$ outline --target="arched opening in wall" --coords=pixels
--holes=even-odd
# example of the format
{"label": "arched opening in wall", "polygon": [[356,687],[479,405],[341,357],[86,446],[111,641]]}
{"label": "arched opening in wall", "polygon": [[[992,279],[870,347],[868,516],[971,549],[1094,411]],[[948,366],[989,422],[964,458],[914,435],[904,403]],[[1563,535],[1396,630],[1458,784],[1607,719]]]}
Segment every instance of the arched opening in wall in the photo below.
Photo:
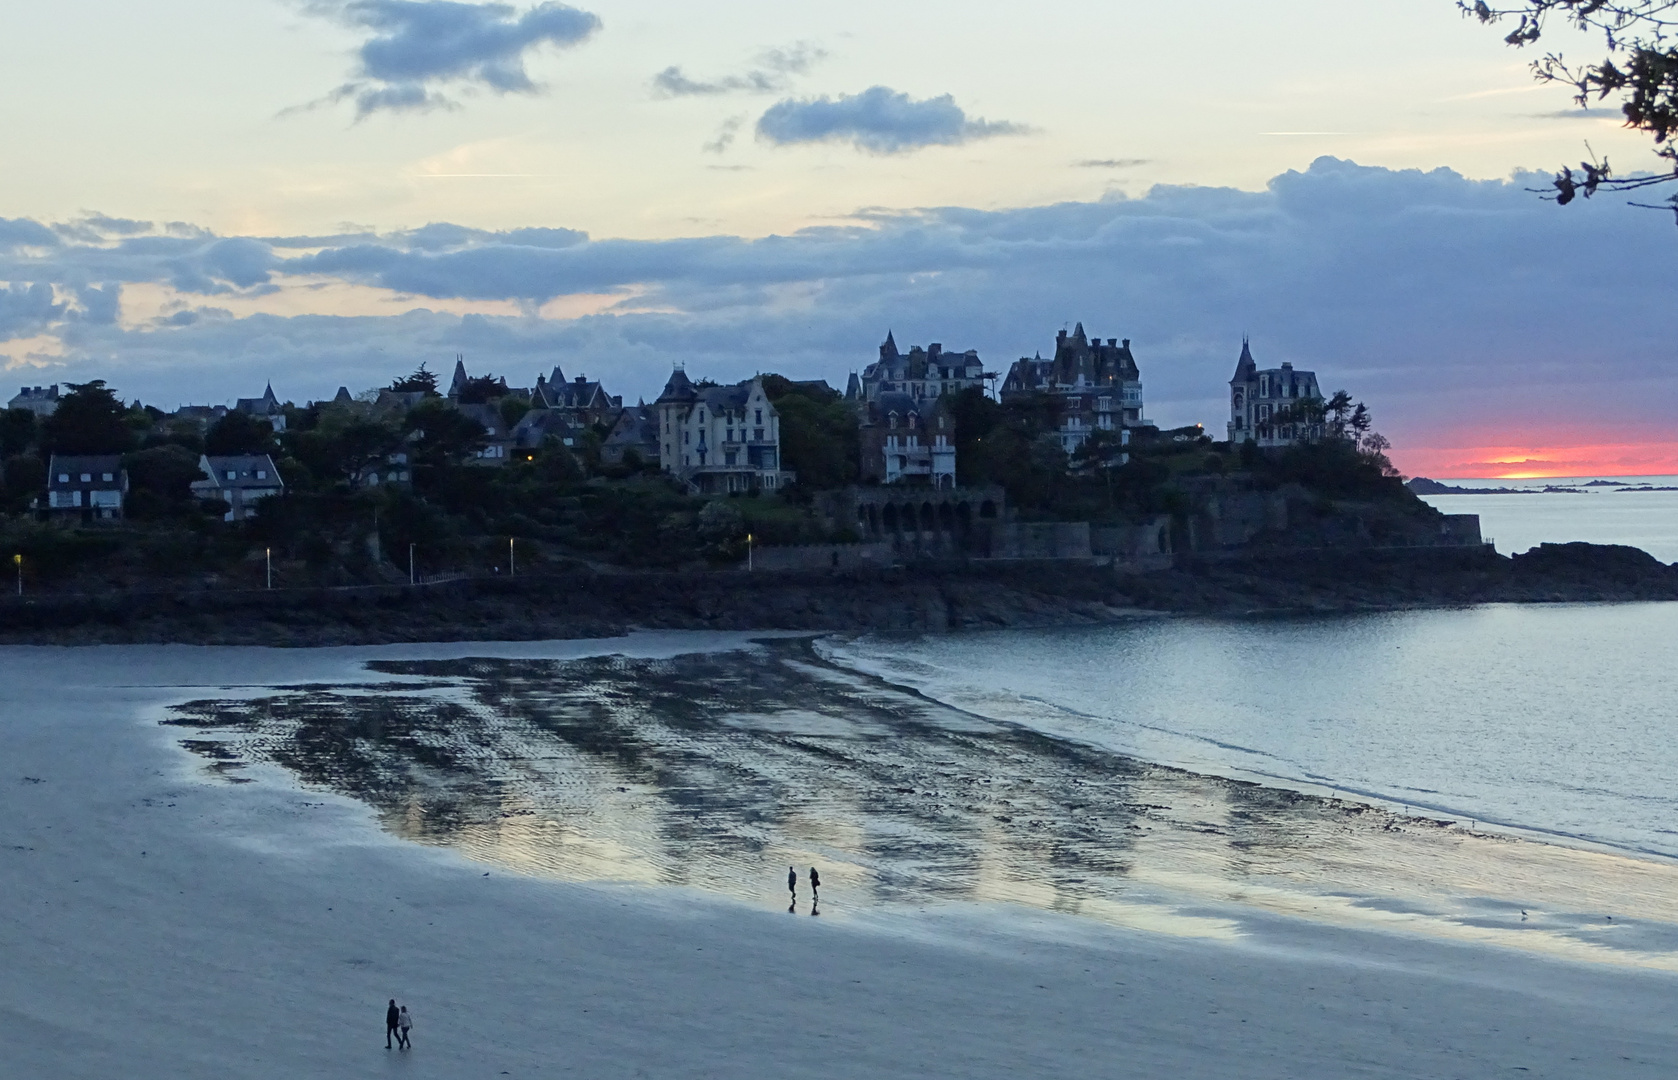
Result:
{"label": "arched opening in wall", "polygon": [[868,520],[867,508],[863,506],[858,506],[856,512],[856,527],[859,534],[868,535],[871,531]]}
{"label": "arched opening in wall", "polygon": [[1157,531],[1156,542],[1156,549],[1157,553],[1165,553],[1168,549],[1168,531],[1165,526],[1161,526]]}
{"label": "arched opening in wall", "polygon": [[955,518],[954,511],[950,504],[946,502],[939,505],[938,512],[939,527],[942,531],[953,534],[955,530]]}
{"label": "arched opening in wall", "polygon": [[874,505],[870,504],[866,508],[868,533],[872,535],[878,535],[880,531],[880,527],[877,509]]}
{"label": "arched opening in wall", "polygon": [[965,535],[970,532],[972,523],[972,513],[970,504],[964,501],[956,506],[955,514],[960,532]]}
{"label": "arched opening in wall", "polygon": [[920,527],[922,531],[930,533],[937,531],[937,524],[935,512],[930,502],[923,502],[920,511]]}
{"label": "arched opening in wall", "polygon": [[980,507],[979,515],[981,519],[993,519],[997,517],[997,509],[995,503],[990,500],[985,500]]}
{"label": "arched opening in wall", "polygon": [[882,517],[882,523],[886,532],[894,532],[898,531],[898,516],[896,506],[892,504],[887,504],[884,509]]}

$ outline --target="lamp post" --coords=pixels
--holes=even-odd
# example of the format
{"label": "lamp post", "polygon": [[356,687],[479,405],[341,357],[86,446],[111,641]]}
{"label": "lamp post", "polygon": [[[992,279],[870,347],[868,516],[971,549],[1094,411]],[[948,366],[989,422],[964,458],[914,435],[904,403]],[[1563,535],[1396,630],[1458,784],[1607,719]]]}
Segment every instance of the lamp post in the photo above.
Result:
{"label": "lamp post", "polygon": [[14,554],[14,563],[16,564],[17,580],[17,594],[20,598],[23,594],[23,585],[22,572],[23,558],[21,554]]}
{"label": "lamp post", "polygon": [[747,536],[748,554],[748,572],[753,571],[753,554],[752,550],[753,542],[753,535],[749,532]]}
{"label": "lamp post", "polygon": [[409,556],[410,586],[417,583],[415,571],[415,543],[410,542],[409,547]]}
{"label": "lamp post", "polygon": [[509,578],[516,576],[516,563],[515,538],[509,537]]}
{"label": "lamp post", "polygon": [[272,590],[272,573],[271,548],[265,548],[266,584],[266,589]]}

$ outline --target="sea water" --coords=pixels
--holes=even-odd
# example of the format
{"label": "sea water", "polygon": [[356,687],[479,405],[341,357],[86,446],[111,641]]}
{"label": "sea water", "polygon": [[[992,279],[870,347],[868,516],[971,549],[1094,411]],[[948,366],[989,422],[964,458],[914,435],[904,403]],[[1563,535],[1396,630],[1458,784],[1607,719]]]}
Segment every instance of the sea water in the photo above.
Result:
{"label": "sea water", "polygon": [[[1678,561],[1678,476],[1523,480],[1447,480],[1453,487],[1506,489],[1510,494],[1424,495],[1425,501],[1442,512],[1479,514],[1483,537],[1495,541],[1496,549],[1505,554],[1521,553],[1541,543],[1578,541],[1639,547],[1666,563]],[[1672,490],[1643,490],[1639,488],[1667,488]]]}
{"label": "sea water", "polygon": [[1533,605],[1287,619],[1235,620],[1164,618],[1100,628],[998,631],[916,636],[881,635],[828,643],[830,658],[966,710],[1162,763],[1287,786],[1330,789],[1471,820],[1498,823],[1654,854],[1678,857],[1678,651],[1678,603]]}

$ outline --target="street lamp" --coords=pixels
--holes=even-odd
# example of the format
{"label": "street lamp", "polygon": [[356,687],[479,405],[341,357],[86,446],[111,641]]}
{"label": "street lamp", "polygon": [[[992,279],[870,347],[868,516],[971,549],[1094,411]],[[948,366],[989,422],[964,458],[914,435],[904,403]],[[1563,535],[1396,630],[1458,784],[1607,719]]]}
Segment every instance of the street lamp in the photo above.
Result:
{"label": "street lamp", "polygon": [[410,586],[417,583],[415,572],[415,543],[410,542],[409,547],[409,554]]}
{"label": "street lamp", "polygon": [[266,588],[272,590],[272,572],[271,547],[265,549],[266,583]]}
{"label": "street lamp", "polygon": [[23,556],[20,554],[14,554],[14,563],[16,564],[17,576],[17,594],[20,598],[23,594],[23,583],[22,574]]}
{"label": "street lamp", "polygon": [[752,551],[753,539],[753,535],[749,532],[747,536],[748,554],[748,572],[751,572],[753,568],[753,555]]}
{"label": "street lamp", "polygon": [[509,578],[516,576],[516,567],[515,538],[509,537]]}

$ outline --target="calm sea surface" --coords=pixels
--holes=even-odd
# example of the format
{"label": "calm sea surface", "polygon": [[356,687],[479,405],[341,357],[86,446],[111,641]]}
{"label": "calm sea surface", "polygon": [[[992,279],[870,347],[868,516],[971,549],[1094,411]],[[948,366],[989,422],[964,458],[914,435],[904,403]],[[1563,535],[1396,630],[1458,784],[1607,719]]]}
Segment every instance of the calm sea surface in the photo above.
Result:
{"label": "calm sea surface", "polygon": [[[1508,488],[1521,494],[1464,495],[1439,495],[1423,497],[1429,504],[1446,513],[1472,513],[1480,515],[1483,536],[1495,540],[1497,549],[1506,554],[1519,553],[1545,542],[1585,541],[1606,544],[1622,544],[1642,548],[1664,562],[1678,561],[1678,491],[1629,491],[1610,486],[1585,487],[1594,479],[1606,479],[1629,486],[1678,487],[1678,477],[1637,477],[1528,480],[1446,480],[1452,486],[1482,488]],[[1545,486],[1579,488],[1569,492],[1543,492]]]}
{"label": "calm sea surface", "polygon": [[1611,605],[1491,606],[1472,609],[1262,621],[1171,619],[1078,630],[1002,631],[918,637],[874,636],[826,645],[834,661],[904,684],[951,705],[1156,761],[1274,783],[1327,786],[1471,819],[1561,834],[1648,853],[1678,854],[1678,603]]}

